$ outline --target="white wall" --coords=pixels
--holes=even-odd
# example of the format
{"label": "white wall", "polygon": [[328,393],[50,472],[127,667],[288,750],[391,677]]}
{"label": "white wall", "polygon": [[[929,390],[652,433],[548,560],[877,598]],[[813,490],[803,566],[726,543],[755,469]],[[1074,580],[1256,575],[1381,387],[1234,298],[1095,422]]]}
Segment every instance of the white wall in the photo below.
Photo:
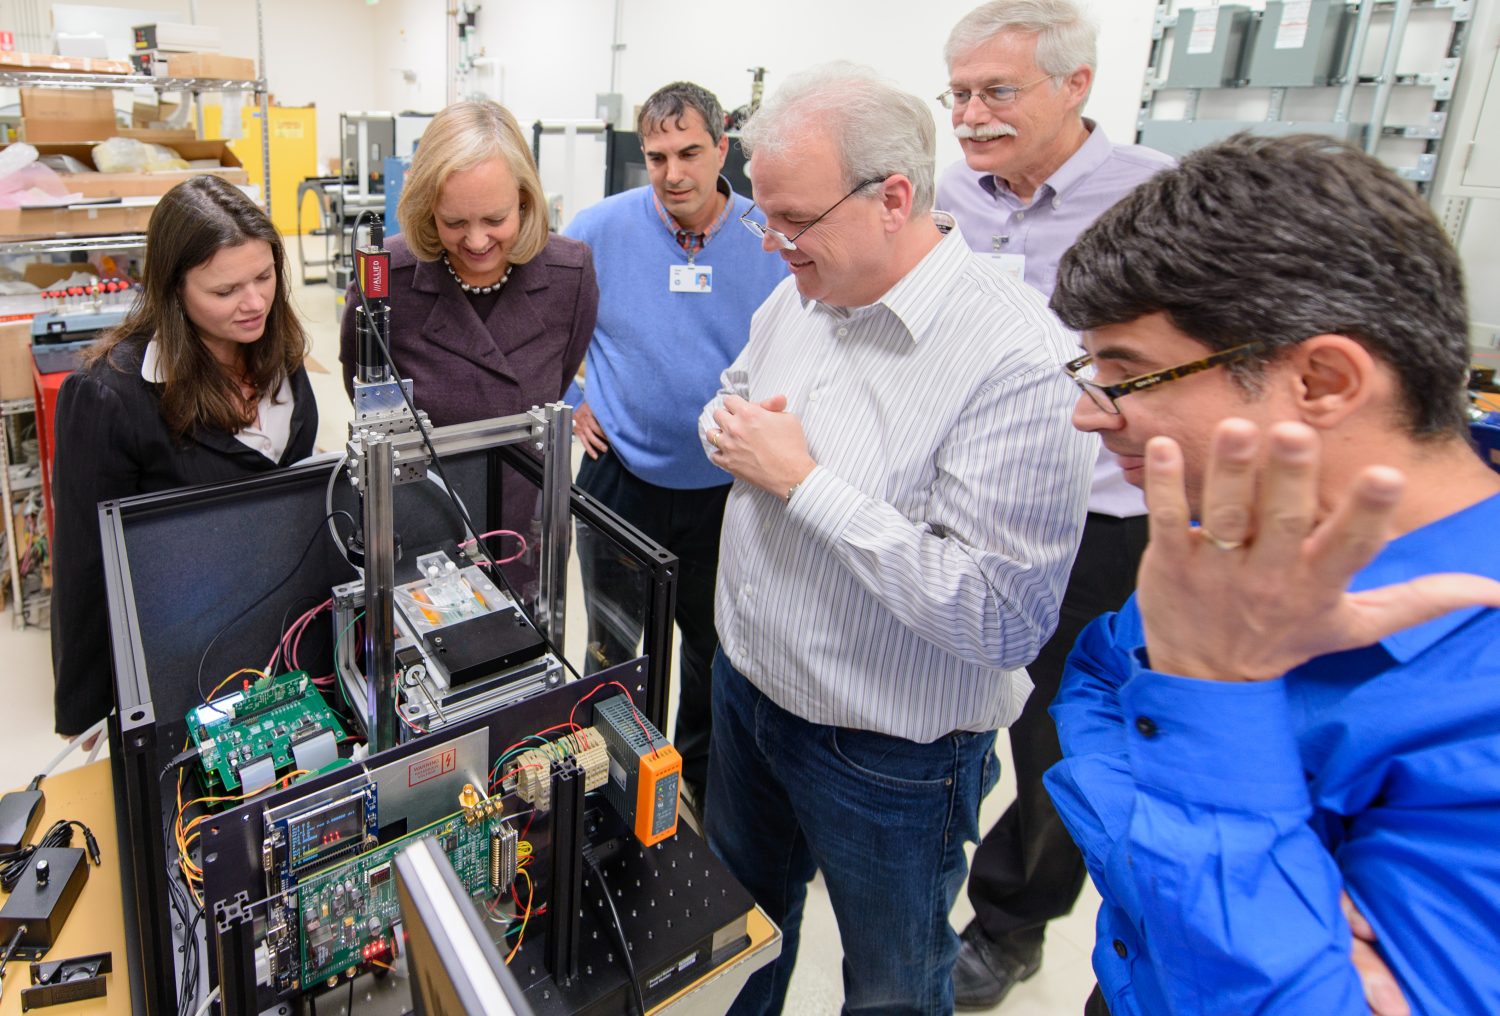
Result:
{"label": "white wall", "polygon": [[[768,95],[793,72],[830,59],[847,59],[873,66],[915,94],[933,98],[947,86],[941,48],[951,27],[977,0],[930,0],[915,7],[907,0],[765,0],[753,5],[712,0],[623,0],[616,91],[623,93],[625,117],[655,89],[675,79],[690,79],[714,91],[727,109],[743,105],[749,100],[751,78],[746,67],[765,66]],[[551,3],[486,4],[480,15],[480,42],[501,65],[502,81],[492,96],[510,107],[525,124],[537,119],[584,119],[594,117],[594,94],[610,91],[611,51],[615,5],[613,0],[555,0]],[[1099,78],[1087,110],[1115,138],[1128,141],[1133,134],[1142,74],[1148,54],[1154,0],[1094,0],[1095,15],[1101,24]],[[962,156],[950,132],[948,113],[934,100],[931,105],[940,130],[938,162],[942,167]],[[544,178],[548,176],[548,152],[543,152]]]}
{"label": "white wall", "polygon": [[448,75],[446,45],[451,22],[447,15],[448,0],[384,0],[376,5],[364,9],[372,16],[373,38],[372,69],[373,100],[369,108],[394,112],[411,111],[435,113],[446,104]]}
{"label": "white wall", "polygon": [[[953,24],[974,5],[972,0],[928,0],[914,17],[908,0],[764,0],[753,7],[716,0],[686,5],[675,0],[624,0],[617,90],[623,93],[627,114],[659,86],[675,79],[691,79],[715,91],[726,107],[740,106],[749,99],[751,65],[766,66],[768,92],[795,71],[831,59],[847,59],[872,65],[918,95],[935,97],[947,84],[940,48]],[[523,119],[592,117],[594,93],[608,91],[614,0],[572,0],[566,3],[487,6],[481,14],[480,39],[505,68],[505,102]],[[1095,0],[1100,26],[1100,82],[1088,109],[1113,134],[1124,137],[1131,133],[1148,47],[1152,0]],[[946,136],[943,162],[958,157],[958,145]],[[946,127],[948,114],[933,101],[934,116]]]}
{"label": "white wall", "polygon": [[[326,168],[328,158],[338,156],[338,116],[341,111],[372,108],[377,77],[374,56],[379,6],[370,6],[363,0],[263,0],[266,64],[262,71],[276,102],[288,105],[317,104],[319,164]],[[254,0],[197,0],[198,23],[220,27],[225,54],[255,58],[257,54],[256,10]],[[191,20],[189,0],[89,0],[92,6],[177,12],[182,23]],[[53,0],[30,0],[50,32]],[[442,80],[440,48],[434,76]],[[441,24],[433,30],[441,47]],[[441,7],[442,0],[426,0],[429,6]]]}

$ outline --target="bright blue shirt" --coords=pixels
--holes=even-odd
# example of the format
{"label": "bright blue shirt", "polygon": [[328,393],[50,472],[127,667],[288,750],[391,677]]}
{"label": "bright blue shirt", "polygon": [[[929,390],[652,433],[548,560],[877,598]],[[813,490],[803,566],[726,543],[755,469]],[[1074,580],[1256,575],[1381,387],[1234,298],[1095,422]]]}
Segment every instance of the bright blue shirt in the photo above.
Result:
{"label": "bright blue shirt", "polygon": [[[1416,1014],[1500,1014],[1500,611],[1468,608],[1391,636],[1368,648],[1317,658],[1273,682],[1225,684],[1150,671],[1134,597],[1120,613],[1099,618],[1079,637],[1053,709],[1065,756],[1045,781],[1102,894],[1093,964],[1113,1016],[1146,1014],[1369,1014],[1350,956],[1351,933],[1338,905],[1344,888],[1377,931],[1380,950]],[[1437,572],[1465,571],[1500,579],[1499,495],[1392,541],[1350,586],[1359,591]]]}
{"label": "bright blue shirt", "polygon": [[[617,194],[579,212],[565,233],[591,245],[601,293],[595,331],[586,356],[586,400],[619,460],[633,475],[655,485],[676,489],[701,489],[730,483],[733,477],[706,459],[697,436],[697,413],[718,391],[720,374],[736,358],[748,340],[751,315],[788,272],[783,259],[762,250],[758,239],[736,222],[725,222],[691,258],[658,214],[650,186]],[[671,265],[712,266],[712,292],[669,292]],[[749,199],[730,193],[732,219],[736,219],[750,209]]]}

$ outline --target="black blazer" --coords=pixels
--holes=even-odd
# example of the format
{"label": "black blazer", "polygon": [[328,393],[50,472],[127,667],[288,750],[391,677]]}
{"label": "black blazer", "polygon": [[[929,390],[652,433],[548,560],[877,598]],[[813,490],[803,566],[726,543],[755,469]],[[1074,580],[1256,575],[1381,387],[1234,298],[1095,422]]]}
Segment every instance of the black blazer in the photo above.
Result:
{"label": "black blazer", "polygon": [[65,735],[78,734],[109,713],[115,703],[97,504],[106,500],[240,478],[291,464],[312,454],[318,421],[315,399],[304,368],[289,379],[294,405],[289,441],[281,460],[275,463],[222,430],[199,430],[180,442],[173,439],[160,410],[161,386],[146,381],[140,373],[145,343],[121,343],[111,356],[112,364],[101,362],[67,377],[60,390],[56,416],[52,495],[54,500],[52,634],[56,732]]}

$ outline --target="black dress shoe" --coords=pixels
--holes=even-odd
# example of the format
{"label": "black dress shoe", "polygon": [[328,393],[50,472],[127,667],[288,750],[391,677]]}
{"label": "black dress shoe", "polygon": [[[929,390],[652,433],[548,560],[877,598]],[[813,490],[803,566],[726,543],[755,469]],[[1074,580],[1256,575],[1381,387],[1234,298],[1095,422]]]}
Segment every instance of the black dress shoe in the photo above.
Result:
{"label": "black dress shoe", "polygon": [[976,922],[969,925],[961,935],[961,947],[952,972],[955,1008],[959,1010],[985,1010],[998,1005],[1017,983],[1029,979],[1041,966],[1041,951],[1040,947],[1023,955],[1014,954],[987,937]]}

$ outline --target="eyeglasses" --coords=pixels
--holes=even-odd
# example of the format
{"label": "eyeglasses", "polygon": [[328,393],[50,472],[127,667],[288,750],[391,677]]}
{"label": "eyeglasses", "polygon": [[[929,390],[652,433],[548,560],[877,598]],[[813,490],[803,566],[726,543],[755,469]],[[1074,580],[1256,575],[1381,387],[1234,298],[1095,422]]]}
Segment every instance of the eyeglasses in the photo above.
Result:
{"label": "eyeglasses", "polygon": [[1223,364],[1250,358],[1266,348],[1266,342],[1256,341],[1220,351],[1198,360],[1131,378],[1112,385],[1101,385],[1095,382],[1096,370],[1093,356],[1085,355],[1069,362],[1061,367],[1066,374],[1101,411],[1113,415],[1121,414],[1115,400],[1121,397],[1162,385]]}
{"label": "eyeglasses", "polygon": [[972,98],[977,95],[988,108],[995,109],[1011,104],[1020,92],[1049,79],[1049,75],[1025,84],[1019,85],[998,84],[985,87],[976,92],[965,89],[951,88],[938,95],[937,99],[946,109],[966,108]]}
{"label": "eyeglasses", "polygon": [[884,183],[885,177],[866,180],[858,184],[842,198],[823,213],[815,218],[791,237],[767,225],[750,219],[749,216],[755,207],[754,203],[739,220],[747,229],[759,239],[764,240],[768,235],[785,251],[797,251],[796,240],[821,221],[839,206],[864,188],[874,184]]}

